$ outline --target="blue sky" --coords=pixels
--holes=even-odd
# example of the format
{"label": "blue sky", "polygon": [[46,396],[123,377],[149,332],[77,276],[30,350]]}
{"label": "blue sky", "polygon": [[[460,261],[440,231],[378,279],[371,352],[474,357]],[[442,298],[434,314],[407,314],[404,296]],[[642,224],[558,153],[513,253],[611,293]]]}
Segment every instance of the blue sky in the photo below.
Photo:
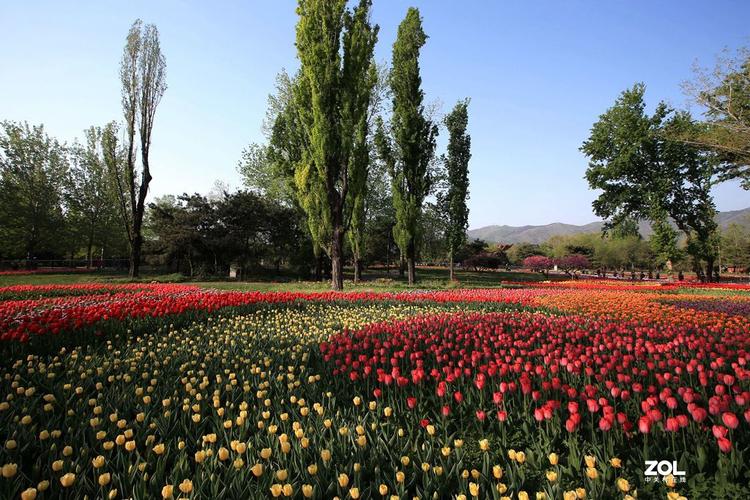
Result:
{"label": "blue sky", "polygon": [[[664,99],[676,106],[686,105],[679,83],[689,78],[695,60],[709,66],[722,48],[750,45],[750,1],[528,1],[374,0],[373,19],[381,28],[376,59],[388,62],[397,26],[411,4],[420,8],[429,39],[420,61],[427,100],[439,99],[447,113],[458,98],[471,97],[470,128],[472,139],[470,226],[542,224],[557,221],[580,224],[592,221],[591,201],[596,197],[583,179],[587,161],[577,150],[594,122],[624,88],[638,81],[646,82],[649,103]],[[152,196],[185,192],[208,192],[217,179],[238,187],[241,181],[235,169],[243,146],[262,139],[261,127],[267,97],[279,69],[296,70],[294,35],[296,2],[290,0],[242,1],[52,1],[14,2],[7,0],[0,2],[0,68],[0,118],[46,124],[49,133],[68,142],[82,135],[83,128],[121,118],[118,66],[127,29],[137,16],[158,26],[168,67],[168,89],[157,112],[152,151]],[[732,183],[715,189],[720,211],[750,207],[750,194]]]}

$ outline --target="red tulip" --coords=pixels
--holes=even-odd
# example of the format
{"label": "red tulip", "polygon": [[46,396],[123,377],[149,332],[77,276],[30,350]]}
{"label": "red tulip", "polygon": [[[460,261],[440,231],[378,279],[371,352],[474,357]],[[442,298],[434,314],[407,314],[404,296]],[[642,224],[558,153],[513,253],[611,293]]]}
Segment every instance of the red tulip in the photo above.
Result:
{"label": "red tulip", "polygon": [[644,433],[642,434],[647,434],[650,432],[651,426],[651,421],[647,416],[643,416],[639,418],[638,425],[639,432]]}
{"label": "red tulip", "polygon": [[734,413],[730,412],[726,412],[722,414],[722,421],[726,427],[731,429],[735,429],[739,426],[739,421],[737,417]]}
{"label": "red tulip", "polygon": [[730,440],[723,437],[717,439],[717,441],[720,451],[724,453],[728,453],[731,451],[732,445],[731,441]]}

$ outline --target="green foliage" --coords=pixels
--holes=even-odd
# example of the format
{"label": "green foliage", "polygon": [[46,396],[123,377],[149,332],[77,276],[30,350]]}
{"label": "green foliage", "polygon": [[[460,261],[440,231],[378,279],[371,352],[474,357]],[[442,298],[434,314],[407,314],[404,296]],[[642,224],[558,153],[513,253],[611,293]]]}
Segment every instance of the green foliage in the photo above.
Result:
{"label": "green foliage", "polygon": [[448,245],[451,262],[456,251],[466,240],[466,232],[468,228],[468,220],[469,210],[466,203],[468,196],[469,179],[468,174],[468,166],[471,155],[471,136],[467,133],[468,119],[468,109],[469,99],[458,102],[452,111],[446,117],[444,122],[449,134],[449,139],[445,161],[448,189],[442,201],[446,215],[446,238]]}
{"label": "green foliage", "polygon": [[298,198],[308,218],[308,225],[316,243],[325,249],[331,258],[333,267],[333,288],[340,289],[343,285],[342,269],[343,237],[357,204],[357,198],[364,195],[367,175],[367,112],[374,82],[370,68],[378,29],[369,22],[370,0],[361,0],[351,12],[343,0],[300,0],[298,5],[297,46],[301,66],[297,97],[297,110],[307,146],[300,161],[296,166],[294,175]]}
{"label": "green foliage", "polygon": [[722,264],[735,270],[746,268],[750,265],[750,231],[745,227],[739,224],[731,223],[721,234],[721,254]]}
{"label": "green foliage", "polygon": [[57,140],[48,136],[42,125],[30,127],[27,123],[3,121],[0,136],[0,254],[5,257],[20,258],[54,257],[67,250],[65,243],[66,233],[64,206],[63,180],[68,174],[68,162],[66,149]]}
{"label": "green foliage", "polygon": [[[277,272],[282,265],[298,269],[302,260],[309,266],[310,255],[299,255],[310,247],[304,244],[304,236],[294,209],[281,205],[277,201],[250,191],[238,191],[212,200],[198,194],[163,197],[150,204],[148,215],[148,230],[154,236],[149,245],[151,254],[157,256],[160,264],[192,276],[226,274],[229,264],[235,262],[247,270],[257,269],[263,266],[276,268]],[[301,275],[307,275],[303,268]]]}
{"label": "green foliage", "polygon": [[525,258],[536,255],[545,255],[545,253],[541,246],[537,244],[523,242],[521,243],[513,244],[507,253],[510,263],[516,265],[521,265]]}
{"label": "green foliage", "polygon": [[84,131],[84,144],[75,143],[70,150],[71,154],[70,174],[65,185],[66,215],[71,225],[71,231],[79,242],[83,244],[87,259],[91,263],[94,257],[94,246],[98,247],[101,256],[125,255],[127,248],[127,240],[119,216],[115,191],[109,177],[102,147],[104,131],[98,127],[91,127]]}
{"label": "green foliage", "polygon": [[392,181],[393,201],[396,213],[396,223],[394,229],[394,239],[409,262],[409,281],[414,282],[414,263],[416,256],[419,223],[423,201],[430,191],[432,183],[429,167],[434,155],[438,130],[436,125],[425,116],[419,66],[419,53],[427,38],[423,30],[419,11],[415,8],[410,8],[398,29],[397,38],[394,44],[390,81],[393,108],[390,129],[391,139],[381,119],[377,124],[376,143],[380,157],[387,165]]}
{"label": "green foliage", "polygon": [[699,127],[676,134],[675,138],[703,147],[715,153],[720,160],[717,170],[720,181],[739,179],[745,189],[750,189],[750,49],[742,48],[734,54],[728,54],[718,59],[716,66],[712,71],[698,70],[694,80],[685,84],[686,91],[704,108],[705,121]]}
{"label": "green foliage", "polygon": [[609,227],[615,226],[630,218],[652,219],[655,212],[664,212],[686,236],[688,252],[693,258],[695,270],[699,275],[703,274],[702,260],[706,263],[706,276],[711,280],[716,252],[714,206],[710,191],[714,173],[714,159],[699,148],[673,138],[694,130],[697,126],[688,113],[671,111],[665,103],[659,103],[651,116],[645,113],[645,85],[639,84],[621,93],[614,106],[601,115],[581,149],[591,159],[585,176],[591,188],[603,191],[593,204],[595,214],[609,220]]}

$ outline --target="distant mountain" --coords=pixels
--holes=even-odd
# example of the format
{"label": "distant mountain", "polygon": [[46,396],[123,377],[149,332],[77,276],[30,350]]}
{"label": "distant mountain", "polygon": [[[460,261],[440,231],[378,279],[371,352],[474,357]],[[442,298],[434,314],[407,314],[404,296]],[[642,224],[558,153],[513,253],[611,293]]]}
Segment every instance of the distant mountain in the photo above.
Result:
{"label": "distant mountain", "polygon": [[[480,239],[494,243],[543,243],[553,236],[560,235],[564,236],[585,233],[600,232],[604,223],[599,221],[583,225],[575,225],[560,223],[555,223],[537,226],[529,225],[520,227],[503,225],[494,225],[468,230],[468,239]],[[742,210],[719,212],[716,217],[717,222],[722,229],[735,222],[750,228],[750,207]],[[639,225],[639,231],[644,237],[648,237],[651,233],[650,225],[643,220]]]}

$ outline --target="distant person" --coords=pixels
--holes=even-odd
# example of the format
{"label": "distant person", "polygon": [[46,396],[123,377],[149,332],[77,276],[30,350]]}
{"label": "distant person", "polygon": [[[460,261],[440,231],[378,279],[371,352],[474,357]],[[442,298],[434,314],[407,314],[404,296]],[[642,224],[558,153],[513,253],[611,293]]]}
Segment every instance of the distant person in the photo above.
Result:
{"label": "distant person", "polygon": [[682,271],[679,271],[678,276],[678,281],[683,281],[684,279],[684,275]]}

